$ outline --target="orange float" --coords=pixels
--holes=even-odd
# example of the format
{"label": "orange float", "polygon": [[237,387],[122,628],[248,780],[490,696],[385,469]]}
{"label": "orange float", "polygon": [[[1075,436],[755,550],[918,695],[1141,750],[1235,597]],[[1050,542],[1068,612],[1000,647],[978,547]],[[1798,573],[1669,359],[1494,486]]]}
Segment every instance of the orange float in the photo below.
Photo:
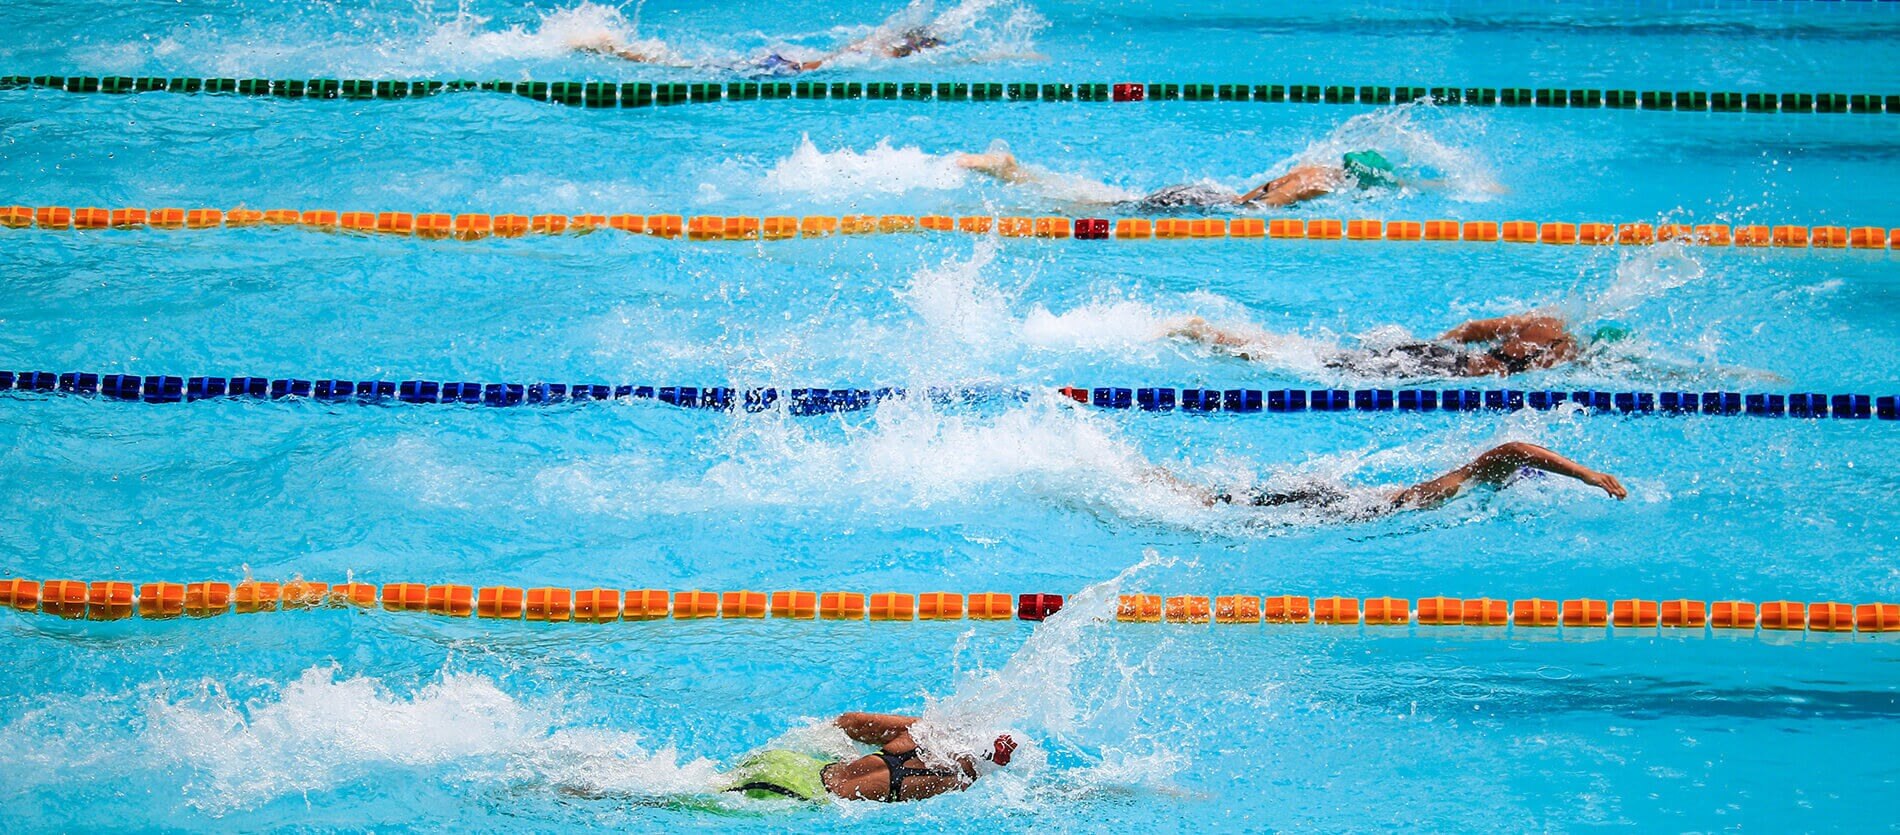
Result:
{"label": "orange float", "polygon": [[277,583],[250,580],[238,583],[233,592],[233,609],[239,614],[272,611],[277,611],[281,601],[281,585]]}
{"label": "orange float", "polygon": [[891,592],[872,593],[869,602],[869,618],[875,621],[909,621],[915,619],[916,599],[912,594]]}
{"label": "orange float", "polygon": [[919,620],[961,620],[964,615],[964,597],[959,593],[933,592],[920,595],[918,614]]}
{"label": "orange float", "polygon": [[1346,221],[1346,237],[1353,240],[1373,240],[1380,239],[1383,235],[1383,224],[1381,220],[1371,219],[1354,219]]}
{"label": "orange float", "polygon": [[1576,243],[1578,239],[1577,225],[1571,223],[1555,222],[1543,223],[1539,228],[1539,238],[1542,243],[1546,244],[1567,245]]}
{"label": "orange float", "polygon": [[622,616],[625,620],[636,621],[657,620],[667,618],[670,612],[669,595],[666,591],[654,589],[625,591]]}
{"label": "orange float", "polygon": [[1709,623],[1711,627],[1723,629],[1754,629],[1758,621],[1758,611],[1755,603],[1742,601],[1718,601],[1710,604],[1710,616]]}
{"label": "orange float", "polygon": [[539,214],[530,217],[530,231],[537,234],[556,235],[564,233],[567,229],[570,221],[566,215],[552,214]]}
{"label": "orange float", "polygon": [[677,215],[653,215],[646,218],[646,234],[671,239],[680,237],[684,232],[684,217]]}
{"label": "orange float", "polygon": [[74,210],[73,219],[73,227],[81,229],[101,229],[109,226],[110,214],[108,210],[101,208],[79,208]]}
{"label": "orange float", "polygon": [[1847,604],[1835,602],[1819,602],[1808,605],[1808,628],[1813,631],[1832,632],[1852,632],[1855,628],[1855,619],[1853,607]]}
{"label": "orange float", "polygon": [[1393,221],[1386,224],[1385,234],[1386,240],[1411,241],[1418,241],[1424,239],[1424,228],[1421,223],[1413,221]]}
{"label": "orange float", "polygon": [[1608,625],[1608,601],[1593,599],[1572,599],[1563,601],[1561,612],[1562,616],[1562,625],[1568,627],[1600,627]]}
{"label": "orange float", "polygon": [[1424,236],[1426,240],[1443,241],[1456,241],[1461,239],[1461,224],[1454,220],[1433,220],[1424,222]]}
{"label": "orange float", "polygon": [[988,234],[994,227],[994,218],[986,216],[966,216],[958,218],[957,227],[959,232],[978,234]]}
{"label": "orange float", "polygon": [[525,590],[514,587],[493,586],[482,588],[478,591],[476,613],[478,617],[491,619],[521,619],[525,608]]}
{"label": "orange float", "polygon": [[864,620],[866,616],[866,598],[862,593],[850,592],[827,592],[820,595],[818,607],[819,618],[827,620]]}
{"label": "orange float", "polygon": [[1506,601],[1487,598],[1467,599],[1463,603],[1463,624],[1469,626],[1503,626],[1510,623],[1510,608]]}
{"label": "orange float", "polygon": [[1230,237],[1239,238],[1261,238],[1266,236],[1266,223],[1263,219],[1253,218],[1242,218],[1232,220],[1229,224],[1228,233]]}
{"label": "orange float", "polygon": [[454,217],[453,224],[453,231],[456,238],[463,240],[476,240],[487,237],[494,232],[493,218],[486,214],[462,214]]}
{"label": "orange float", "polygon": [[42,612],[72,619],[82,618],[86,615],[89,593],[86,584],[78,581],[62,580],[50,580],[41,585],[40,606]]}
{"label": "orange float", "polygon": [[1855,608],[1855,618],[1856,628],[1862,632],[1875,633],[1900,631],[1900,604],[1880,603],[1859,604]]}
{"label": "orange float", "polygon": [[1659,606],[1656,601],[1637,599],[1619,599],[1612,604],[1612,624],[1620,628],[1652,628],[1657,626],[1659,621]]}
{"label": "orange float", "polygon": [[799,221],[797,217],[784,216],[764,217],[761,222],[761,238],[768,240],[780,240],[796,237],[799,233]]}
{"label": "orange float", "polygon": [[1241,595],[1218,596],[1215,601],[1215,622],[1223,624],[1258,623],[1262,620],[1262,601],[1260,597]]}
{"label": "orange float", "polygon": [[1505,221],[1500,228],[1500,237],[1504,242],[1517,243],[1533,243],[1538,240],[1537,223],[1529,221]]}
{"label": "orange float", "polygon": [[1326,219],[1317,219],[1306,222],[1306,237],[1310,239],[1318,239],[1337,240],[1343,236],[1343,225],[1340,220]]}
{"label": "orange float", "polygon": [[418,236],[429,239],[445,239],[454,234],[454,216],[447,214],[434,213],[416,215],[414,220],[415,232]]}
{"label": "orange float", "polygon": [[327,600],[328,605],[337,606],[353,606],[361,608],[370,608],[377,604],[377,588],[371,584],[353,581],[331,587]]}
{"label": "orange float", "polygon": [[185,586],[177,583],[156,582],[143,584],[139,587],[137,597],[139,617],[149,619],[167,619],[179,617],[184,613],[185,593]]}
{"label": "orange float", "polygon": [[1314,622],[1329,624],[1358,624],[1360,619],[1359,600],[1355,598],[1336,597],[1314,599]]}
{"label": "orange float", "polygon": [[697,619],[718,617],[719,613],[719,596],[711,592],[693,590],[676,592],[673,598],[673,615],[675,619]]}
{"label": "orange float", "polygon": [[1312,619],[1312,610],[1311,601],[1308,597],[1286,595],[1265,598],[1262,602],[1260,620],[1270,623],[1306,623]]}
{"label": "orange float", "polygon": [[119,581],[96,581],[89,584],[87,591],[87,617],[93,620],[117,620],[131,617],[135,607],[135,589],[131,583]]}
{"label": "orange float", "polygon": [[816,617],[817,596],[814,592],[798,591],[778,591],[771,594],[771,614],[773,618],[812,619]]}
{"label": "orange float", "polygon": [[1761,628],[1775,630],[1801,630],[1806,628],[1806,605],[1800,602],[1790,601],[1774,601],[1761,604],[1759,620]]}
{"label": "orange float", "polygon": [[617,589],[599,588],[575,590],[573,598],[573,621],[597,623],[616,621],[621,617],[623,600],[621,592]]}
{"label": "orange float", "polygon": [[224,614],[231,610],[233,589],[230,584],[222,582],[196,582],[186,584],[183,606],[184,614],[193,617],[206,617]]}
{"label": "orange float", "polygon": [[980,593],[967,596],[967,616],[974,620],[1011,620],[1015,614],[1013,601],[1010,595],[1001,593]]}
{"label": "orange float", "polygon": [[1654,243],[1656,239],[1655,228],[1649,223],[1626,223],[1618,226],[1618,242],[1624,245],[1645,245]]}
{"label": "orange float", "polygon": [[1493,222],[1479,221],[1468,221],[1462,224],[1461,239],[1465,241],[1494,242],[1499,239],[1498,224]]}
{"label": "orange float", "polygon": [[1208,597],[1187,595],[1169,597],[1166,602],[1166,620],[1171,623],[1204,624],[1209,622],[1211,614],[1211,602]]}
{"label": "orange float", "polygon": [[752,619],[765,617],[768,605],[768,599],[764,593],[748,591],[735,591],[721,594],[721,618],[736,618]]}
{"label": "orange float", "polygon": [[473,614],[474,602],[474,590],[471,586],[451,584],[429,585],[425,589],[424,610],[433,614],[454,617],[468,617]]}
{"label": "orange float", "polygon": [[0,606],[30,611],[39,608],[41,586],[39,582],[20,578],[0,581]]}
{"label": "orange float", "polygon": [[1702,628],[1708,621],[1706,607],[1702,601],[1686,600],[1670,600],[1660,603],[1660,622],[1662,626],[1678,628]]}
{"label": "orange float", "polygon": [[1119,595],[1117,613],[1117,620],[1128,622],[1158,622],[1162,619],[1163,603],[1161,595],[1149,594]]}
{"label": "orange float", "polygon": [[1302,238],[1306,237],[1305,221],[1297,219],[1277,218],[1269,221],[1268,226],[1268,234],[1270,238]]}
{"label": "orange float", "polygon": [[1534,598],[1513,601],[1513,625],[1525,627],[1555,627],[1561,623],[1561,607],[1558,601]]}
{"label": "orange float", "polygon": [[415,230],[415,219],[413,214],[404,212],[384,212],[377,214],[375,227],[378,232],[403,236],[411,236]]}
{"label": "orange float", "polygon": [[[1463,603],[1461,599],[1440,596],[1419,599],[1417,603],[1419,625],[1460,625],[1463,620]],[[1370,606],[1367,612],[1370,618]]]}
{"label": "orange float", "polygon": [[526,620],[546,622],[565,622],[572,619],[572,591],[566,588],[552,587],[528,589],[525,596],[524,616]]}
{"label": "orange float", "polygon": [[1153,222],[1147,219],[1133,218],[1117,220],[1114,227],[1114,237],[1118,239],[1147,239],[1154,236],[1154,229]]}
{"label": "orange float", "polygon": [[1386,597],[1379,598],[1369,598],[1364,601],[1365,624],[1370,625],[1405,625],[1411,621],[1410,601],[1405,599]]}
{"label": "orange float", "polygon": [[1034,232],[1034,219],[1026,217],[1000,217],[997,223],[997,233],[1004,237],[1030,237]]}
{"label": "orange float", "polygon": [[646,232],[647,226],[647,220],[644,215],[628,214],[617,214],[608,216],[606,223],[608,228],[634,234],[642,234]]}
{"label": "orange float", "polygon": [[802,236],[807,237],[818,237],[832,234],[838,232],[838,218],[826,216],[806,216],[801,221],[800,227]]}

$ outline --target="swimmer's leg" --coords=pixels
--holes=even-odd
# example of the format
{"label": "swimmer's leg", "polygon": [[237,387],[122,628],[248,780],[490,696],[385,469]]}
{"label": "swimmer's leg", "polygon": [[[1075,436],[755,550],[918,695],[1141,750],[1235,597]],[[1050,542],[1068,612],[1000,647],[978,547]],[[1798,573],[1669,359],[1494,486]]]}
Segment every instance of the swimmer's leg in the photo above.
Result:
{"label": "swimmer's leg", "polygon": [[1528,467],[1569,477],[1602,489],[1609,495],[1620,500],[1627,496],[1627,491],[1614,476],[1590,469],[1544,447],[1522,442],[1509,442],[1486,451],[1469,463],[1440,477],[1411,486],[1393,495],[1390,502],[1397,509],[1428,509],[1436,507],[1456,496],[1467,483],[1495,486],[1501,485],[1522,467]]}

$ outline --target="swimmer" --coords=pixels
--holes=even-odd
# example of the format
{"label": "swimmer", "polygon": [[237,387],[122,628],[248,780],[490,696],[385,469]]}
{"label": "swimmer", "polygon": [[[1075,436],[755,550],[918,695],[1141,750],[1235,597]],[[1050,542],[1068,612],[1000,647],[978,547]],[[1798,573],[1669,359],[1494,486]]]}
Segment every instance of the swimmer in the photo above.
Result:
{"label": "swimmer", "polygon": [[[1578,360],[1587,346],[1617,341],[1628,336],[1628,329],[1617,323],[1603,323],[1586,342],[1571,334],[1563,318],[1532,312],[1464,322],[1432,340],[1410,340],[1386,347],[1337,350],[1322,358],[1326,366],[1369,377],[1414,378],[1502,377],[1534,370],[1548,369]],[[1194,315],[1169,324],[1165,335],[1190,340],[1249,361],[1261,360],[1272,353],[1274,338],[1268,334],[1223,330]]]}
{"label": "swimmer", "polygon": [[[1252,205],[1282,207],[1348,188],[1371,189],[1397,188],[1402,184],[1392,164],[1375,150],[1360,150],[1344,154],[1339,164],[1304,164],[1296,166],[1286,174],[1242,194],[1216,185],[1202,183],[1169,186],[1136,200],[1108,202],[1102,205],[1120,205],[1135,211],[1158,211]],[[1022,185],[1040,183],[1045,178],[1039,172],[1022,164],[1008,151],[994,148],[984,153],[960,153],[953,157],[958,166],[1010,184]]]}
{"label": "swimmer", "polygon": [[[948,764],[929,765],[909,731],[919,717],[853,712],[840,715],[833,723],[855,742],[879,747],[876,752],[847,761],[827,761],[789,750],[774,749],[757,752],[744,758],[728,776],[727,792],[737,792],[756,799],[782,798],[816,802],[832,798],[889,802],[919,800],[966,789],[979,777],[978,758],[966,755],[948,755]],[[992,750],[981,755],[982,760],[1000,767],[1008,764],[1018,744],[1005,734],[995,739]]]}
{"label": "swimmer", "polygon": [[1254,489],[1236,497],[1224,490],[1186,482],[1164,468],[1156,467],[1149,471],[1149,476],[1210,506],[1225,504],[1259,507],[1284,507],[1321,512],[1349,521],[1364,521],[1401,511],[1433,509],[1456,497],[1467,484],[1494,487],[1504,486],[1525,470],[1548,472],[1571,478],[1600,489],[1617,500],[1624,500],[1629,493],[1614,476],[1588,468],[1551,450],[1525,442],[1507,442],[1486,451],[1468,463],[1442,476],[1397,490],[1380,490],[1376,496],[1356,496],[1341,488],[1316,480],[1287,489]]}
{"label": "swimmer", "polygon": [[[927,29],[920,27],[906,30],[894,36],[875,33],[818,58],[807,60],[789,58],[775,51],[767,53],[764,57],[716,68],[767,76],[793,75],[821,68],[825,63],[851,53],[870,53],[893,59],[907,58],[922,52],[944,46],[945,42]],[[645,52],[620,44],[608,34],[572,42],[569,46],[577,52],[609,56],[632,62],[687,68],[708,68],[696,63],[680,60],[660,52]]]}

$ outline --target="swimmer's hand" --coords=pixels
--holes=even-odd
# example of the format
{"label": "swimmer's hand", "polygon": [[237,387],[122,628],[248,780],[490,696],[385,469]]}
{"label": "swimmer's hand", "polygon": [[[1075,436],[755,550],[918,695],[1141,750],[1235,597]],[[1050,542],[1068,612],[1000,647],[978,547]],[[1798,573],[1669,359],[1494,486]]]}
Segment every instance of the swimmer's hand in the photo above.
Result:
{"label": "swimmer's hand", "polygon": [[1618,500],[1623,500],[1627,498],[1628,492],[1618,479],[1609,474],[1597,471],[1591,471],[1586,474],[1582,475],[1579,480],[1603,490],[1612,497]]}

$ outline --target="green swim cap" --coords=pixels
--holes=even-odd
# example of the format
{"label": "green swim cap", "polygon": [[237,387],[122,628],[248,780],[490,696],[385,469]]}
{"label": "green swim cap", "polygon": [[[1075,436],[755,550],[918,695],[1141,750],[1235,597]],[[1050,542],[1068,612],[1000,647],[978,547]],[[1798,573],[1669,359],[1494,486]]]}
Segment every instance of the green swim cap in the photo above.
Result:
{"label": "green swim cap", "polygon": [[1399,182],[1393,165],[1379,153],[1372,149],[1345,153],[1342,158],[1342,168],[1350,175],[1356,179],[1362,188],[1397,186]]}
{"label": "green swim cap", "polygon": [[1607,322],[1600,325],[1593,333],[1591,338],[1593,342],[1602,343],[1613,343],[1621,341],[1629,337],[1632,333],[1632,328],[1620,322]]}

